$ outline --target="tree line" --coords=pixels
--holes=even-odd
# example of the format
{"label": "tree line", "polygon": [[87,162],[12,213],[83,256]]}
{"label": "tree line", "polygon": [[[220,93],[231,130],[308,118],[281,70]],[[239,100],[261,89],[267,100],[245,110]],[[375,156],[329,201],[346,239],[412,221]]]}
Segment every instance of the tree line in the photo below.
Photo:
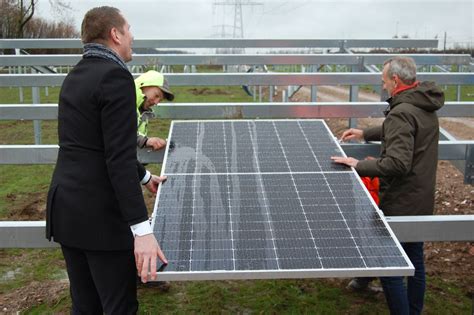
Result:
{"label": "tree line", "polygon": [[[1,14],[0,25],[0,38],[75,38],[80,37],[80,33],[76,29],[71,19],[62,18],[55,21],[50,21],[41,17],[35,16],[38,0],[0,0],[0,10]],[[49,0],[51,9],[59,13],[63,12],[67,13],[68,10],[72,10],[68,3],[60,0]],[[47,50],[31,50],[30,53],[47,53]],[[66,53],[66,50],[54,50],[49,53]],[[5,51],[6,54],[13,53],[9,51]]]}

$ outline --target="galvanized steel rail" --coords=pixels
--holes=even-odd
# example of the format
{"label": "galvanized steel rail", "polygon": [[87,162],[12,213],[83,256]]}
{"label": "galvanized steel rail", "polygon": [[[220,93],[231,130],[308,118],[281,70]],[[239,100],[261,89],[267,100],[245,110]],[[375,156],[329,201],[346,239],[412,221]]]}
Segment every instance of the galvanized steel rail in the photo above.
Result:
{"label": "galvanized steel rail", "polygon": [[[381,81],[380,74],[376,73],[350,72],[352,73],[209,73],[177,74],[173,73],[165,74],[171,86],[236,86],[245,85],[263,86],[310,85],[380,85]],[[33,87],[60,86],[65,78],[66,74],[0,74],[0,86],[23,87]],[[474,85],[474,74],[470,73],[418,73],[417,79],[423,81],[433,81],[440,85]],[[140,74],[134,74],[135,77]]]}
{"label": "galvanized steel rail", "polygon": [[[163,103],[153,108],[157,118],[204,119],[233,118],[237,112],[240,118],[324,118],[351,118],[384,117],[383,112],[387,106],[386,102],[272,102],[246,103]],[[57,104],[5,104],[0,106],[0,120],[56,120],[58,116],[58,108]],[[465,102],[447,102],[437,113],[439,117],[465,117],[474,116],[474,100]]]}
{"label": "galvanized steel rail", "polygon": [[[0,165],[5,164],[14,164],[18,165],[25,164],[55,164],[59,148],[58,145],[0,145]],[[439,141],[439,152],[438,159],[443,160],[465,160],[469,150],[474,147],[474,141],[466,140],[453,141]],[[341,144],[346,154],[357,158],[362,159],[368,156],[377,156],[380,152],[380,143],[374,142],[369,144],[361,143],[345,143]],[[156,152],[145,149],[138,150],[139,156],[139,160],[143,163],[159,163],[163,162],[163,151]]]}
{"label": "galvanized steel rail", "polygon": [[[470,241],[474,240],[474,215],[434,215],[432,216],[412,216],[386,217],[388,223],[400,242],[450,241]],[[45,221],[9,221],[7,222],[0,222],[0,248],[51,248],[58,247],[57,243],[47,241],[45,237]]]}
{"label": "galvanized steel rail", "polygon": [[[303,48],[307,47],[330,48],[438,48],[438,39],[215,39],[201,38],[199,39],[135,39],[133,43],[133,48],[241,48]],[[0,49],[10,49],[19,48],[23,49],[32,48],[48,48],[53,49],[76,48],[83,48],[80,39],[0,39]]]}
{"label": "galvanized steel rail", "polygon": [[[134,54],[132,60],[127,64],[131,66],[138,65],[253,65],[291,65],[295,64],[302,65],[368,65],[381,64],[388,59],[397,56],[396,54]],[[67,55],[4,55],[0,56],[0,66],[72,66],[78,63],[83,55],[71,54]],[[407,54],[403,56],[408,56],[414,59],[417,65],[469,65],[471,60],[470,55],[464,54]]]}

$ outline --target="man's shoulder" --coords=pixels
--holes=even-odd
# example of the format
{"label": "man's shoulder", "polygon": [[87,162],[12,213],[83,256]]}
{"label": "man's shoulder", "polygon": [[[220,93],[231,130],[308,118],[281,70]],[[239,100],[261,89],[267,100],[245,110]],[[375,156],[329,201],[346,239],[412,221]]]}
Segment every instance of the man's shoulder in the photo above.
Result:
{"label": "man's shoulder", "polygon": [[101,58],[84,58],[80,60],[80,61],[76,66],[76,67],[83,68],[92,68],[92,70],[99,71],[122,71],[125,73],[130,73],[129,71],[125,69],[115,62],[113,61]]}
{"label": "man's shoulder", "polygon": [[420,109],[412,103],[406,101],[398,104],[393,108],[390,111],[391,114],[408,113],[413,113],[413,114],[417,113]]}
{"label": "man's shoulder", "polygon": [[81,60],[69,74],[68,76],[74,76],[81,79],[88,78],[97,83],[109,78],[115,81],[122,80],[133,81],[133,77],[130,72],[119,65],[115,62],[99,58],[86,58]]}
{"label": "man's shoulder", "polygon": [[395,106],[391,109],[394,110],[405,110],[410,109],[415,106],[414,105],[412,102],[405,100],[401,102],[400,102]]}

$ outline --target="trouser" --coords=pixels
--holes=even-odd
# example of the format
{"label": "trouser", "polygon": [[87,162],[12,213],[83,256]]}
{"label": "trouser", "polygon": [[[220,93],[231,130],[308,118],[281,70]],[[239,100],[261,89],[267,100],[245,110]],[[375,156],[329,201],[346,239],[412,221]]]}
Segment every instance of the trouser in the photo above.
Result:
{"label": "trouser", "polygon": [[72,314],[136,314],[138,310],[137,292],[136,283],[136,271],[135,260],[133,250],[119,251],[92,251],[73,248],[62,245],[62,250],[66,263],[67,270],[70,282],[70,292],[72,300]]}
{"label": "trouser", "polygon": [[402,246],[415,269],[415,274],[411,277],[407,277],[407,283],[405,287],[404,277],[384,277],[380,278],[384,291],[385,296],[391,315],[406,314],[420,314],[423,308],[426,282],[425,277],[425,272],[423,252],[423,242],[418,242],[416,243],[401,243]]}

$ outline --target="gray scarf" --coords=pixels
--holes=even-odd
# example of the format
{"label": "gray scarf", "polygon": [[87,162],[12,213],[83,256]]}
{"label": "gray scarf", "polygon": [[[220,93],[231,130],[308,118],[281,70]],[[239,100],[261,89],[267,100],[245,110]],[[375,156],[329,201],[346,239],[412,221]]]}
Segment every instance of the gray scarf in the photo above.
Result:
{"label": "gray scarf", "polygon": [[84,45],[84,49],[83,58],[90,58],[95,57],[110,60],[115,62],[128,71],[128,69],[123,60],[112,50],[105,46],[101,44],[95,43],[88,43]]}

